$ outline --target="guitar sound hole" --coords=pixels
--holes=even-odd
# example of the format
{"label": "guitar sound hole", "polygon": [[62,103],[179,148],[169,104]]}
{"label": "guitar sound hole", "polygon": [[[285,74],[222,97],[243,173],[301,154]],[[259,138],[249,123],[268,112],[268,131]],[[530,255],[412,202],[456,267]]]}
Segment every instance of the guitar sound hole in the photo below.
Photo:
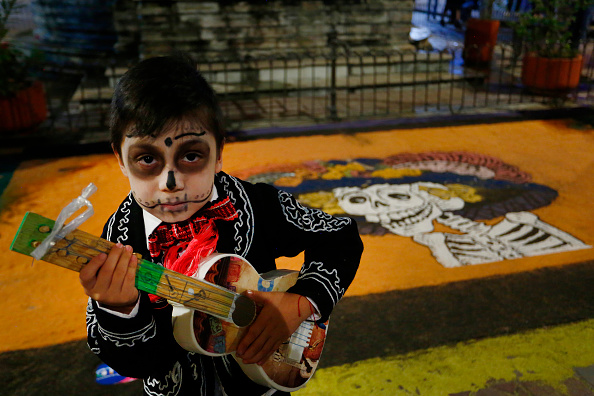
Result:
{"label": "guitar sound hole", "polygon": [[247,326],[252,323],[256,316],[256,306],[254,302],[246,296],[240,295],[235,301],[235,309],[232,315],[233,322],[239,327],[243,327]]}

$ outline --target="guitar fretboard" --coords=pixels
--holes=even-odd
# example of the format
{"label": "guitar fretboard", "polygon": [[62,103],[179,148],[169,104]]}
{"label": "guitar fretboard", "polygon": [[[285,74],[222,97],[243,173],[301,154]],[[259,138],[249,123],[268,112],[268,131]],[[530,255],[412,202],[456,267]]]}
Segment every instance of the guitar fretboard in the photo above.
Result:
{"label": "guitar fretboard", "polygon": [[[237,323],[237,317],[252,317],[256,314],[253,306],[254,315],[248,314],[237,315],[236,309],[250,310],[251,300],[236,293],[214,284],[180,274],[143,259],[138,255],[139,260],[136,276],[136,287],[140,290],[153,294],[233,323],[239,326],[244,326],[250,323]],[[109,253],[114,243],[79,230],[75,230],[55,243],[44,256],[41,260],[78,272],[93,258],[100,253]],[[32,251],[50,234],[55,222],[37,214],[29,212],[24,219],[11,246],[11,250],[30,256]]]}
{"label": "guitar fretboard", "polygon": [[140,260],[136,275],[136,287],[141,290],[154,294],[185,306],[226,320],[231,321],[231,311],[235,300],[239,295],[221,287],[212,284],[207,282],[202,282],[195,279],[167,269],[161,266],[145,260]]}

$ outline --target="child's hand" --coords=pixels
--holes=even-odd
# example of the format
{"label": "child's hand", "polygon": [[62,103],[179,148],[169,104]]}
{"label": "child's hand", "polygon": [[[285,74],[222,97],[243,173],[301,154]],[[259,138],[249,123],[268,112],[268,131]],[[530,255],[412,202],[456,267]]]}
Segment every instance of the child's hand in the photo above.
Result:
{"label": "child's hand", "polygon": [[138,298],[139,292],[135,286],[135,277],[137,265],[137,257],[132,254],[132,248],[129,246],[124,247],[121,243],[117,243],[108,254],[102,253],[95,257],[85,266],[81,269],[79,277],[81,283],[87,295],[110,309],[127,314],[131,312]]}
{"label": "child's hand", "polygon": [[237,349],[237,356],[243,359],[244,363],[257,363],[261,365],[296,331],[300,324],[312,314],[312,309],[308,299],[297,294],[278,292],[266,292],[248,291],[247,295],[257,304],[263,306],[256,319],[240,342]]}

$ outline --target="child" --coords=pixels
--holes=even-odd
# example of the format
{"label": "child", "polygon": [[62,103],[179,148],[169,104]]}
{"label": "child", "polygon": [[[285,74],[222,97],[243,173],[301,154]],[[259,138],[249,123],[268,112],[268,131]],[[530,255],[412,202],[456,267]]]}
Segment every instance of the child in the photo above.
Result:
{"label": "child", "polygon": [[[222,154],[225,137],[220,109],[213,90],[197,71],[195,63],[185,56],[149,58],[129,70],[117,84],[112,103],[110,127],[112,146],[123,174],[129,179],[131,191],[105,225],[102,237],[117,243],[109,253],[96,256],[80,273],[81,284],[90,298],[87,313],[88,344],[92,351],[120,374],[143,379],[145,395],[260,395],[274,392],[249,380],[232,358],[206,356],[186,351],[177,344],[172,334],[171,307],[166,301],[137,290],[133,284],[137,261],[132,251],[168,267],[171,248],[175,248],[175,257],[195,238],[210,229],[214,234],[217,252],[238,254],[252,264],[260,274],[275,269],[275,258],[282,256],[293,256],[305,251],[305,261],[296,284],[285,293],[252,291],[247,295],[263,308],[237,347],[237,356],[247,363],[262,363],[312,314],[321,321],[325,321],[354,278],[363,248],[355,222],[347,218],[335,218],[320,211],[302,207],[291,195],[264,184],[250,184],[222,172]],[[174,234],[168,234],[172,225],[176,226]]]}

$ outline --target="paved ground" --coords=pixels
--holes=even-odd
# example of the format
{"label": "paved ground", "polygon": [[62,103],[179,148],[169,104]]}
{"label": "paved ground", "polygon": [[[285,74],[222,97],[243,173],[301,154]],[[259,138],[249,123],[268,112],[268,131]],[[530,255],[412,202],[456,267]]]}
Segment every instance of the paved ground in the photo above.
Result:
{"label": "paved ground", "polygon": [[[357,278],[335,311],[321,367],[309,385],[297,395],[409,395],[594,395],[594,343],[594,258],[592,230],[594,215],[589,198],[594,191],[592,130],[587,117],[576,119],[494,123],[278,138],[231,143],[225,147],[224,168],[229,173],[254,180],[263,175],[315,207],[326,195],[329,185],[362,183],[361,190],[381,181],[401,185],[414,184],[431,193],[444,210],[464,198],[464,209],[454,212],[471,220],[476,212],[491,210],[491,217],[472,220],[490,227],[501,223],[512,209],[532,213],[562,236],[572,236],[575,250],[553,253],[544,247],[530,256],[446,269],[440,249],[425,246],[411,237],[397,235],[369,219],[358,218],[366,249]],[[140,394],[139,382],[104,387],[94,382],[94,369],[100,362],[87,350],[84,339],[84,312],[86,301],[75,274],[44,263],[31,264],[30,259],[7,250],[25,210],[53,217],[92,180],[100,189],[93,199],[96,215],[80,228],[97,235],[115,204],[113,196],[123,196],[128,189],[110,153],[97,153],[30,159],[2,168],[0,182],[6,186],[0,200],[0,341],[0,395],[84,394],[89,395]],[[465,233],[452,224],[445,225],[434,218],[432,236]],[[280,262],[281,267],[298,268],[299,258]],[[309,179],[299,178],[309,169]],[[340,210],[328,204],[328,210]]]}

